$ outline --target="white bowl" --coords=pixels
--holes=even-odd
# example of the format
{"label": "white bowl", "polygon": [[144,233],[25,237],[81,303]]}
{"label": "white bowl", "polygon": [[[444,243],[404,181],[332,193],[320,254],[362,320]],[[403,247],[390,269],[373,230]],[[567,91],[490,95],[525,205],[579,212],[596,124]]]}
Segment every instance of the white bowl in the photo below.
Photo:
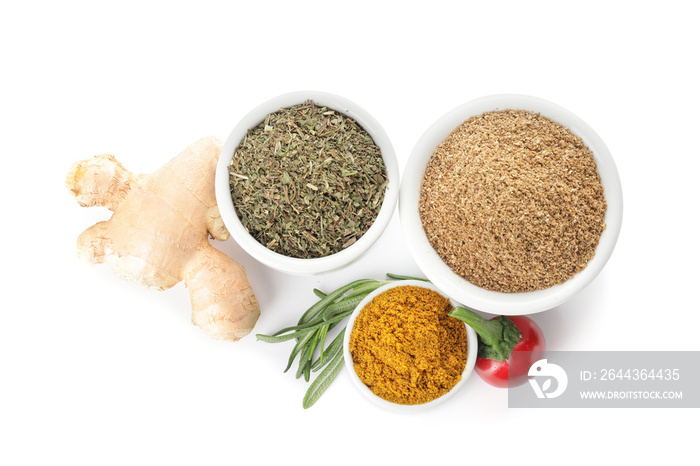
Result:
{"label": "white bowl", "polygon": [[[288,273],[302,275],[319,274],[344,267],[360,257],[381,235],[389,223],[397,203],[399,191],[399,170],[394,150],[386,133],[372,116],[356,104],[342,97],[329,93],[310,91],[301,91],[281,95],[262,104],[247,114],[232,131],[223,146],[216,170],[215,187],[217,203],[224,223],[233,238],[243,249],[260,262],[274,269]],[[357,121],[369,134],[380,148],[386,168],[388,181],[382,205],[373,225],[352,245],[334,254],[319,258],[307,259],[290,257],[274,252],[260,243],[248,233],[236,214],[231,197],[229,182],[229,164],[236,149],[248,130],[258,125],[270,113],[305,102],[310,99],[317,104],[340,112]]]}
{"label": "white bowl", "polygon": [[[553,308],[565,302],[589,284],[600,272],[612,253],[620,231],[622,219],[622,191],[617,169],[609,151],[599,136],[582,120],[567,110],[551,102],[531,96],[506,94],[483,97],[459,106],[442,117],[425,132],[414,147],[403,175],[399,204],[400,222],[411,253],[425,275],[451,298],[470,308],[494,314],[513,315],[526,315]],[[586,268],[564,283],[546,289],[529,292],[505,293],[487,290],[476,286],[453,272],[442,260],[431,246],[423,229],[419,213],[420,188],[424,172],[435,149],[455,129],[469,118],[486,112],[513,109],[534,111],[568,128],[582,139],[594,154],[604,190],[607,207],[605,219],[606,227],[602,234],[594,256],[589,262]]]}
{"label": "white bowl", "polygon": [[[343,350],[345,365],[352,381],[364,396],[377,405],[393,410],[406,411],[413,411],[427,409],[440,405],[456,394],[473,372],[477,357],[478,343],[476,332],[470,326],[465,324],[467,332],[467,361],[460,380],[451,390],[440,397],[426,403],[414,405],[404,405],[388,401],[374,394],[360,379],[355,371],[352,356],[349,349],[349,343],[355,320],[361,311],[373,298],[389,289],[400,286],[415,286],[429,289],[444,295],[433,283],[416,280],[402,280],[393,282],[378,288],[362,300],[357,306],[349,318],[344,335]],[[452,302],[453,307],[458,306]]]}

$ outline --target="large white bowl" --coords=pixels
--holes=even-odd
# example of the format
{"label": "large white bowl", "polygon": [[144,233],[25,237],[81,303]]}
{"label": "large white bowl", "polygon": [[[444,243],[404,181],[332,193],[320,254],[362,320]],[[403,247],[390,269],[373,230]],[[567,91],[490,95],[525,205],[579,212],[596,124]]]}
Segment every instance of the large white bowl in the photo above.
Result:
{"label": "large white bowl", "polygon": [[[262,104],[247,114],[232,131],[223,146],[216,170],[215,187],[217,203],[224,223],[233,238],[243,249],[260,262],[274,269],[288,273],[302,275],[318,274],[341,268],[351,263],[367,251],[383,232],[389,223],[397,203],[399,191],[399,170],[394,150],[387,135],[378,122],[368,113],[356,104],[340,96],[328,93],[311,91],[301,91],[281,95]],[[318,104],[340,112],[357,121],[369,134],[380,148],[386,168],[388,181],[382,205],[373,225],[352,245],[332,255],[312,259],[294,258],[277,253],[264,246],[248,233],[235,212],[229,186],[229,164],[236,149],[248,130],[262,122],[267,115],[280,109],[303,103],[309,99]]]}
{"label": "large white bowl", "polygon": [[[589,284],[600,272],[610,257],[620,232],[623,206],[621,186],[617,169],[610,153],[602,140],[591,127],[569,111],[551,102],[531,96],[506,94],[483,97],[459,106],[442,117],[425,132],[415,145],[403,174],[399,205],[400,222],[411,253],[425,275],[451,298],[470,308],[494,314],[513,315],[526,315],[553,308],[565,302]],[[429,160],[437,146],[449,136],[451,132],[469,118],[486,112],[507,109],[517,109],[537,112],[566,127],[581,138],[594,154],[604,190],[607,206],[605,221],[606,227],[601,236],[595,255],[586,268],[564,283],[543,290],[515,293],[505,293],[487,290],[476,286],[453,272],[442,260],[431,246],[423,229],[419,213],[419,201],[422,178]]]}
{"label": "large white bowl", "polygon": [[[415,405],[403,405],[388,401],[374,394],[360,379],[355,371],[352,356],[349,349],[349,344],[355,320],[363,308],[375,297],[389,289],[400,286],[415,286],[429,289],[437,292],[444,296],[443,292],[430,282],[415,280],[400,280],[380,287],[365,297],[358,305],[349,318],[344,335],[343,346],[343,351],[346,369],[353,383],[364,396],[372,402],[385,408],[401,411],[413,411],[431,408],[439,405],[447,401],[459,391],[473,372],[477,357],[478,347],[478,337],[473,328],[465,324],[467,332],[467,361],[460,380],[450,391],[429,402]],[[452,302],[453,308],[458,306]]]}

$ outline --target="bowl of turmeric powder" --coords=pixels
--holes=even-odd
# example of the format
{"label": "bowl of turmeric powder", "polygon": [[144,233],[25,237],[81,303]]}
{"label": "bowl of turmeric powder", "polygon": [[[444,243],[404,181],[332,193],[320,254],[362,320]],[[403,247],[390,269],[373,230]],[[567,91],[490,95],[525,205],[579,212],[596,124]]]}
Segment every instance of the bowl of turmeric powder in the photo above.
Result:
{"label": "bowl of turmeric powder", "polygon": [[350,317],[345,331],[343,351],[347,370],[351,379],[363,395],[376,404],[393,410],[413,410],[430,408],[443,403],[454,396],[472,374],[477,356],[478,342],[476,333],[471,327],[448,315],[455,305],[431,282],[416,280],[406,280],[383,285],[363,299]]}

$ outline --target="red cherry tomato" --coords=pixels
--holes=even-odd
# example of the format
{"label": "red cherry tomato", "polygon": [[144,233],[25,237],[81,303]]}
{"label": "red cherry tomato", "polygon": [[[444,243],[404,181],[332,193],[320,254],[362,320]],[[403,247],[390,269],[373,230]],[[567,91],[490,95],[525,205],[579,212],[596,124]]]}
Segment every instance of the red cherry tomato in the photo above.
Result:
{"label": "red cherry tomato", "polygon": [[508,359],[500,361],[478,357],[476,362],[475,369],[482,379],[491,385],[502,388],[520,385],[526,382],[529,369],[533,363],[541,357],[541,353],[546,349],[544,334],[538,325],[530,318],[523,316],[507,316],[521,332],[521,337],[512,350]]}

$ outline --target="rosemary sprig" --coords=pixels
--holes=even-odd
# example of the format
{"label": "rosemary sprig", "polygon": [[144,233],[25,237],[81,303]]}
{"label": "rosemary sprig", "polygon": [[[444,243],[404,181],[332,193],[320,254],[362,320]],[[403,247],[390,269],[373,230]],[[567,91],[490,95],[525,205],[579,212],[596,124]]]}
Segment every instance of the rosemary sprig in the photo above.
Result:
{"label": "rosemary sprig", "polygon": [[354,281],[327,294],[315,288],[312,292],[321,299],[304,312],[297,325],[284,328],[271,335],[256,334],[257,339],[269,343],[277,343],[292,340],[297,340],[291,352],[284,372],[289,371],[298,355],[299,359],[296,375],[297,379],[303,376],[307,383],[310,379],[310,373],[324,368],[309,387],[303,401],[304,410],[311,407],[329,386],[342,369],[344,362],[342,347],[345,328],[326,347],[326,338],[330,332],[352,313],[358,304],[368,295],[379,287],[397,280],[425,280],[426,279],[387,273],[388,280],[363,279]]}

